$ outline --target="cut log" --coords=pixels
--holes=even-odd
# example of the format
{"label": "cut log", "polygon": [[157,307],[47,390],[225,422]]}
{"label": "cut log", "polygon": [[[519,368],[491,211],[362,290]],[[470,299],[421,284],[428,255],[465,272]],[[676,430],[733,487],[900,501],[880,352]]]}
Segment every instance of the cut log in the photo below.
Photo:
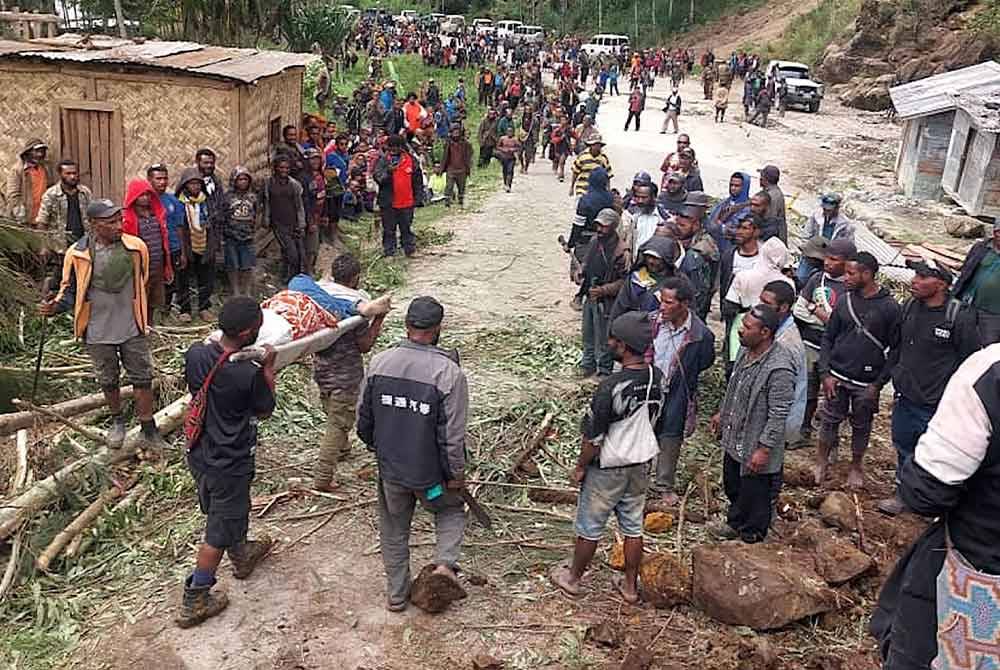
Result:
{"label": "cut log", "polygon": [[[72,417],[107,405],[103,393],[99,392],[52,405],[44,408],[64,417]],[[30,411],[21,411],[0,415],[0,436],[9,435],[21,429],[31,427],[37,420],[45,420],[41,413]],[[121,397],[126,400],[133,396],[133,386],[126,386],[121,389]]]}
{"label": "cut log", "polygon": [[22,546],[22,534],[18,534],[13,541],[11,551],[0,585],[0,604],[4,601],[6,594],[15,581],[19,566],[20,560],[20,554]]}
{"label": "cut log", "polygon": [[27,480],[28,470],[28,433],[26,429],[22,429],[17,432],[15,440],[16,444],[16,467],[14,477],[11,483],[10,493],[15,493],[21,489],[25,484]]}
{"label": "cut log", "polygon": [[[136,426],[127,433],[124,447],[115,451],[102,446],[91,455],[71,462],[49,477],[38,482],[26,491],[12,499],[0,503],[0,540],[6,539],[24,522],[61,495],[65,488],[71,488],[79,482],[85,468],[105,468],[130,459],[136,454],[136,438],[140,428]],[[306,337],[277,347],[276,369],[281,369],[303,356],[325,350],[345,333],[367,323],[363,317],[351,317],[339,323],[336,329],[323,329]],[[153,415],[161,435],[168,435],[182,425],[191,396],[187,393]]]}
{"label": "cut log", "polygon": [[78,423],[70,419],[64,417],[46,408],[37,406],[30,402],[15,398],[11,401],[15,406],[24,408],[28,411],[41,413],[43,415],[62,424],[83,436],[99,444],[105,444],[107,439],[105,433],[82,426]]}
{"label": "cut log", "polygon": [[509,478],[515,478],[526,462],[530,460],[543,444],[546,438],[550,424],[554,418],[554,412],[549,411],[544,417],[532,441],[526,449],[521,452],[514,462],[508,474]]}
{"label": "cut log", "polygon": [[60,532],[56,535],[48,546],[36,560],[36,566],[39,570],[47,572],[52,562],[67,545],[97,518],[109,503],[119,498],[128,487],[133,485],[137,480],[133,479],[121,487],[114,486],[105,491],[76,517]]}

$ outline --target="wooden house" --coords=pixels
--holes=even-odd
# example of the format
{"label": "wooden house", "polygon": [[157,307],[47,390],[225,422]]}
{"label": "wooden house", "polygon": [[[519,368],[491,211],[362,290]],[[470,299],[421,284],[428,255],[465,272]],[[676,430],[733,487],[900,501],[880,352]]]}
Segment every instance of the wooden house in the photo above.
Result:
{"label": "wooden house", "polygon": [[1000,216],[1000,125],[1000,90],[989,94],[966,93],[955,96],[956,112],[942,182],[943,190],[970,215],[996,217]]}
{"label": "wooden house", "polygon": [[58,38],[29,41],[0,41],[0,161],[12,166],[26,139],[39,136],[49,144],[52,162],[68,157],[80,163],[81,179],[97,196],[121,199],[127,179],[144,175],[148,165],[165,162],[175,179],[200,147],[210,147],[217,155],[218,173],[228,178],[229,171],[239,163],[260,177],[268,165],[268,148],[279,141],[282,126],[299,122],[302,110],[302,83],[305,66],[314,56],[266,50],[228,48],[185,42],[146,41],[141,43],[105,37],[89,38],[64,34]]}
{"label": "wooden house", "polygon": [[976,65],[926,78],[890,88],[890,95],[898,117],[904,123],[896,164],[897,182],[907,196],[919,198],[937,199],[944,194],[942,181],[955,118],[955,95],[967,92],[985,92],[1000,88],[1000,63],[988,61]]}

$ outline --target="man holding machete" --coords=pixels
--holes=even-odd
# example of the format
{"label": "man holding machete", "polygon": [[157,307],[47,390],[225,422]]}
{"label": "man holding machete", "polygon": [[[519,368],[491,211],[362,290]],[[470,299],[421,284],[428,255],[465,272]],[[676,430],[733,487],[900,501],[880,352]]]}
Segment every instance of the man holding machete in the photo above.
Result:
{"label": "man holding machete", "polygon": [[406,313],[407,338],[394,347],[373,357],[362,386],[357,422],[357,435],[377,456],[379,471],[380,544],[387,580],[387,608],[394,613],[406,610],[410,594],[409,535],[416,500],[435,517],[436,542],[434,579],[456,581],[457,562],[465,529],[464,494],[465,441],[468,405],[468,382],[453,354],[438,347],[444,310],[439,301],[427,296],[414,298]]}

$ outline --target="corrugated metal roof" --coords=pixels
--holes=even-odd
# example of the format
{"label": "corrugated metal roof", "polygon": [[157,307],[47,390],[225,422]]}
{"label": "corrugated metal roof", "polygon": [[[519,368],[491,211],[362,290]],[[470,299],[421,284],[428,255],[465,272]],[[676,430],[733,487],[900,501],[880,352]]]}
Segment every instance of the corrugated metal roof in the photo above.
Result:
{"label": "corrugated metal roof", "polygon": [[944,112],[955,108],[954,95],[966,92],[985,92],[1000,88],[1000,63],[992,61],[985,62],[950,72],[940,74],[890,88],[889,93],[899,119],[907,119]]}
{"label": "corrugated metal roof", "polygon": [[98,43],[82,37],[75,43],[63,36],[59,40],[60,46],[78,45],[78,48],[54,48],[51,41],[41,43],[34,41],[26,42],[0,41],[0,60],[26,59],[48,61],[69,61],[92,64],[123,65],[178,72],[246,83],[251,83],[294,67],[302,67],[316,59],[314,55],[276,51],[208,46],[190,42],[148,41],[140,43],[117,44],[108,48],[93,48]]}

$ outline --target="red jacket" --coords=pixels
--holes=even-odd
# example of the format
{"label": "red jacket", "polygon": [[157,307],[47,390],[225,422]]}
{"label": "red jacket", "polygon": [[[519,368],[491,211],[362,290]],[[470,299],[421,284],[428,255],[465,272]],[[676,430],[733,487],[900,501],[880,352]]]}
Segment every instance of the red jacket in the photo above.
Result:
{"label": "red jacket", "polygon": [[123,233],[139,237],[138,222],[138,216],[134,207],[135,201],[145,193],[149,195],[150,207],[153,214],[159,224],[161,234],[164,256],[164,281],[169,284],[173,282],[173,272],[166,221],[166,213],[158,195],[146,179],[136,178],[128,183],[123,206],[123,222],[122,229]]}

